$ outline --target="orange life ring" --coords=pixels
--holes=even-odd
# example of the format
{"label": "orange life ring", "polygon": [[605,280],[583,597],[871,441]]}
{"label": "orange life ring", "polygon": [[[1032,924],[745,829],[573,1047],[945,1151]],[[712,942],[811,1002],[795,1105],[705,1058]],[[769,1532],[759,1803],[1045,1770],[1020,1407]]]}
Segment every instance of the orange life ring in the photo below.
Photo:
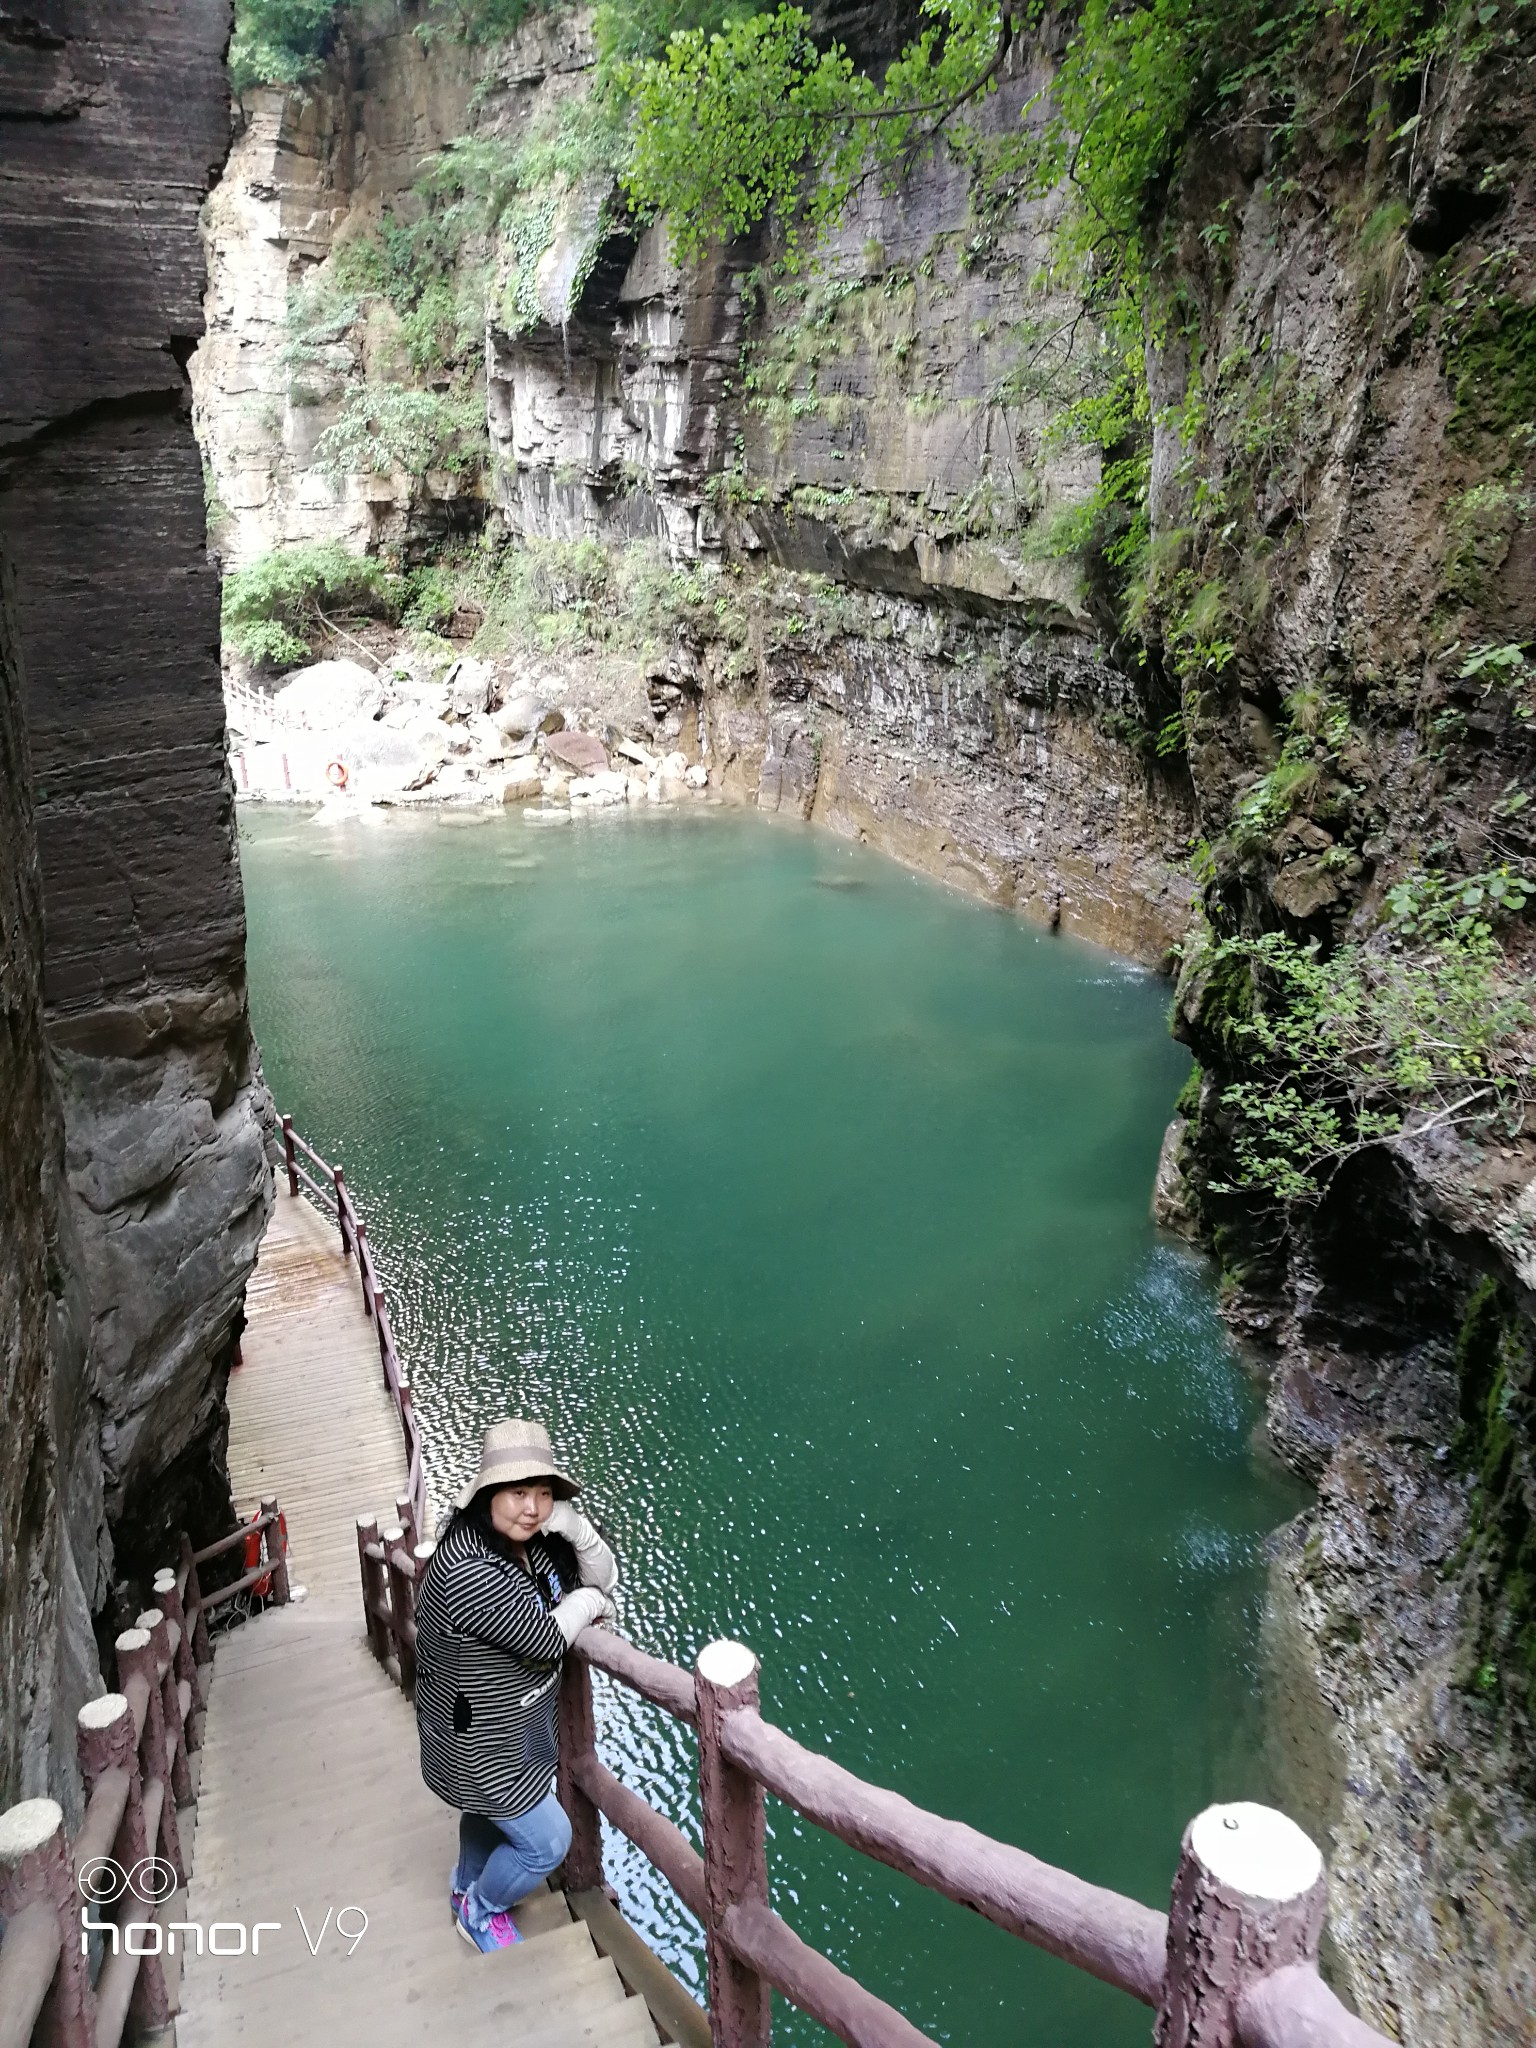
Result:
{"label": "orange life ring", "polygon": [[341,760],[333,760],[327,767],[326,776],[329,783],[338,791],[345,791],[349,777],[347,766]]}

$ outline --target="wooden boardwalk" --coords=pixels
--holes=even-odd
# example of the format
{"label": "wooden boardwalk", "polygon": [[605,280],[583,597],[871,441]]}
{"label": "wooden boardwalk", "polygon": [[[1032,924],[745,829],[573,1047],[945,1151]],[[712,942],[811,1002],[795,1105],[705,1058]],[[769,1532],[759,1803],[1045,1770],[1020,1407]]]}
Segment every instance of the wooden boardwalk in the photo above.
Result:
{"label": "wooden boardwalk", "polygon": [[448,1907],[448,1875],[457,1851],[456,1818],[421,1783],[412,1708],[373,1658],[364,1635],[355,1526],[361,1512],[389,1521],[406,1477],[400,1425],[382,1382],[376,1340],[336,1233],[302,1200],[281,1192],[249,1292],[242,1366],[230,1377],[230,1469],[238,1507],[275,1492],[288,1520],[291,1578],[307,1595],[218,1638],[207,1723],[187,1920],[220,1927],[217,1946],[228,1951],[259,1921],[259,1953],[188,1955],[182,1981],[178,2047],[345,2048],[378,2041],[493,2048],[647,2048],[659,2037],[644,2002],[631,1996],[560,1894],[544,1891],[517,1910],[523,1945],[484,1957],[457,1936]]}

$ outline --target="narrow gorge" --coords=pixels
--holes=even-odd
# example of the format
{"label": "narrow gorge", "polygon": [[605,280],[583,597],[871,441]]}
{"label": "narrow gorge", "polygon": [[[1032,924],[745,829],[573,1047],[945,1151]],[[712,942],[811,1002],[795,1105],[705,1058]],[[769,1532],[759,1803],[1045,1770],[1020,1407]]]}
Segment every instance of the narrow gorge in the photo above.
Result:
{"label": "narrow gorge", "polygon": [[269,1110],[246,1017],[243,910],[219,678],[217,566],[209,559],[186,364],[203,330],[199,210],[228,150],[227,9],[213,0],[176,10],[71,2],[0,17],[0,271],[7,281],[0,335],[0,721],[5,775],[0,795],[0,1390],[0,1800],[52,1793],[72,1818],[81,1811],[74,1713],[102,1688],[101,1653],[141,1609],[168,1525],[207,1530],[229,1520],[223,1391],[271,1195],[261,1125]]}
{"label": "narrow gorge", "polygon": [[1330,1857],[1329,1977],[1370,2024],[1418,2048],[1530,2043],[1536,2002],[1536,838],[1536,23],[1528,7],[1359,4],[875,8],[844,0],[747,19],[698,0],[571,6],[492,0],[237,0],[226,88],[227,7],[41,1],[0,17],[1,248],[23,291],[3,329],[0,868],[0,1341],[5,1345],[0,1578],[5,1793],[73,1796],[71,1717],[161,1529],[226,1527],[222,1392],[270,1199],[267,1096],[248,1022],[235,799],[219,673],[231,703],[266,721],[287,678],[323,658],[364,672],[334,750],[351,806],[557,804],[599,758],[627,800],[743,806],[885,854],[1035,927],[1088,939],[1168,977],[1171,1031],[1195,1056],[1149,1193],[1160,1225],[1218,1262],[1222,1316],[1265,1395],[1268,1448],[1317,1498],[1270,1539],[1264,1685],[1275,1790]]}

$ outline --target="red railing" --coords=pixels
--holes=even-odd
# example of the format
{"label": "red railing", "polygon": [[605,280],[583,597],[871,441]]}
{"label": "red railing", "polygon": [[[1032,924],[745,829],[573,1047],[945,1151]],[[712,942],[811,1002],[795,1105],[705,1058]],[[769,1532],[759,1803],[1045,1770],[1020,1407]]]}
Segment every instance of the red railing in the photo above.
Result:
{"label": "red railing", "polygon": [[[600,1814],[640,1849],[704,1927],[709,1985],[708,2036],[713,2048],[768,2048],[770,1986],[854,2048],[936,2048],[910,2021],[801,1940],[769,1904],[764,1796],[769,1792],[845,1843],[1155,2009],[1156,2048],[1394,2048],[1347,2010],[1316,1972],[1327,1886],[1320,1852],[1286,1816],[1254,1804],[1208,1809],[1185,1830],[1167,1914],[1084,1880],[862,1780],[760,1718],[757,1658],[740,1644],[718,1641],[701,1652],[693,1674],[648,1655],[608,1629],[590,1628],[578,1638],[561,1680],[558,1794],[574,1833],[563,1879],[570,1893],[599,1896],[603,1882]],[[597,1755],[590,1671],[594,1666],[697,1731],[703,1850],[611,1773]],[[420,1475],[420,1432],[408,1400],[403,1404],[412,1479],[389,1528],[362,1514],[357,1525],[365,1627],[376,1658],[408,1693],[415,1686],[415,1588],[431,1554]],[[341,1177],[282,1120],[288,1181],[340,1219],[344,1249],[357,1251],[388,1371],[393,1347],[363,1228]],[[300,1151],[334,1181],[333,1198],[297,1162]]]}
{"label": "red railing", "polygon": [[[163,2029],[173,2013],[165,1960],[174,1953],[176,1926],[157,1906],[186,1882],[188,1864],[181,1831],[195,1820],[193,1756],[200,1747],[212,1658],[206,1615],[210,1609],[269,1578],[273,1603],[286,1603],[289,1591],[277,1501],[264,1498],[259,1517],[197,1552],[183,1534],[180,1565],[155,1574],[155,1604],[115,1641],[118,1690],[86,1703],[77,1716],[78,1755],[87,1801],[80,1829],[71,1844],[60,1805],[46,1798],[25,1801],[0,1814],[0,2048],[26,2048],[35,2036],[53,2048],[118,2048],[126,2034]],[[205,1595],[197,1566],[256,1536],[267,1552],[256,1569]],[[100,1970],[91,1973],[92,1936],[101,1946]]]}
{"label": "red railing", "polygon": [[[295,1131],[291,1115],[280,1116],[283,1167],[292,1197],[303,1192],[324,1215],[338,1224],[343,1255],[356,1258],[362,1304],[375,1329],[384,1381],[402,1426],[407,1464],[407,1492],[414,1529],[426,1527],[427,1501],[422,1441],[410,1387],[396,1348],[390,1316],[363,1221],[340,1167],[329,1164]],[[320,1172],[318,1180],[302,1162],[300,1155]]]}

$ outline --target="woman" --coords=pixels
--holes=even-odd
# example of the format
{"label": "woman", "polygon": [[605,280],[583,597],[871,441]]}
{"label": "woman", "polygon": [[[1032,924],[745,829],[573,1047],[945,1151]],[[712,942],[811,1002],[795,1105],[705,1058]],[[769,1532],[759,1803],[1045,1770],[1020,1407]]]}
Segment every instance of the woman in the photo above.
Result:
{"label": "woman", "polygon": [[570,1825],[552,1789],[557,1757],[556,1706],[563,1655],[585,1626],[615,1617],[616,1562],[609,1547],[571,1502],[579,1484],[559,1468],[542,1424],[509,1418],[485,1430],[478,1473],[460,1495],[417,1591],[416,1706],[423,1775],[431,1790],[460,1812],[460,1855],[450,1882],[450,1900],[460,1935],[486,1953],[519,1941],[509,1909],[561,1865],[570,1843]]}

